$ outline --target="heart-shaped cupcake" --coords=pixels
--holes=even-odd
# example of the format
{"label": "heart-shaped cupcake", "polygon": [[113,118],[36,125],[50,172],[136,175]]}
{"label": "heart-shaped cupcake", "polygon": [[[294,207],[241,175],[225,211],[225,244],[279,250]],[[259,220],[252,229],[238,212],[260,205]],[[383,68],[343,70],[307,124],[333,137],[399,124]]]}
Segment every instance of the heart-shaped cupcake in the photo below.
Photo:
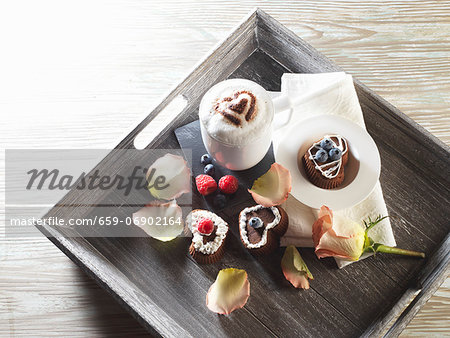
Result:
{"label": "heart-shaped cupcake", "polygon": [[269,254],[276,250],[279,246],[279,239],[284,235],[287,230],[289,222],[288,216],[284,209],[278,206],[272,207],[265,207],[261,205],[258,205],[246,208],[241,211],[239,215],[239,229],[241,241],[247,250],[251,253],[258,256]]}

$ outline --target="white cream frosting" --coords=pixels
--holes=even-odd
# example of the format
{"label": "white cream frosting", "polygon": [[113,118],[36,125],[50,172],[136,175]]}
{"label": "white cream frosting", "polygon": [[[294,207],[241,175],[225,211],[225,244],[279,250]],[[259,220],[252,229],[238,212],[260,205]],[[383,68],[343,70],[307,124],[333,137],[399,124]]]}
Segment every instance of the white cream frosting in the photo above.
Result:
{"label": "white cream frosting", "polygon": [[[243,79],[232,79],[221,82],[210,88],[203,98],[200,104],[199,115],[200,120],[211,137],[221,142],[231,145],[245,145],[263,135],[267,128],[271,128],[271,124],[273,119],[273,106],[271,98],[264,88],[254,82]],[[241,125],[237,126],[231,123],[220,113],[216,112],[214,108],[218,102],[225,98],[232,97],[235,92],[247,91],[252,93],[256,99],[255,109],[256,109],[254,117],[248,121],[244,118],[245,113],[239,114],[234,113],[241,121]],[[247,99],[248,95],[242,94]]]}
{"label": "white cream frosting", "polygon": [[[328,138],[333,142],[333,146],[338,148],[342,151],[342,155],[338,160],[322,164],[319,164],[315,159],[311,151],[315,148],[320,149],[320,141],[313,144],[308,150],[309,155],[309,159],[313,161],[316,169],[321,172],[322,176],[323,176],[329,179],[335,178],[339,173],[340,169],[342,165],[342,158],[348,150],[348,146],[346,140],[342,136],[338,135],[326,135],[321,139]],[[338,145],[331,139],[335,137],[338,141]]]}
{"label": "white cream frosting", "polygon": [[[268,231],[278,225],[281,219],[281,215],[277,207],[270,207],[268,208],[261,205],[256,205],[256,206],[245,208],[240,214],[239,224],[239,228],[241,235],[242,240],[247,248],[251,249],[255,249],[264,246],[267,242],[267,235]],[[248,238],[246,229],[247,223],[246,215],[251,212],[256,211],[263,209],[264,208],[270,209],[274,215],[274,220],[270,223],[266,225],[262,235],[260,241],[256,243],[250,243]]]}
{"label": "white cream frosting", "polygon": [[[207,255],[214,254],[219,248],[223,243],[226,237],[228,230],[228,226],[226,222],[220,217],[214,213],[207,210],[192,210],[186,218],[186,223],[193,235],[192,242],[195,249],[203,254]],[[210,219],[214,224],[217,227],[214,240],[203,244],[203,235],[198,231],[196,226],[200,220],[204,218]]]}

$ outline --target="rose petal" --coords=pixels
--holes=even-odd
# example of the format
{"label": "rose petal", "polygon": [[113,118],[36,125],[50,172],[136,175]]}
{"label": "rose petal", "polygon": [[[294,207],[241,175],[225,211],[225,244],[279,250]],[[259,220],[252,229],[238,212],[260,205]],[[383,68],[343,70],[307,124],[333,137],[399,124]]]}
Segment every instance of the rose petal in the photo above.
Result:
{"label": "rose petal", "polygon": [[333,228],[328,231],[321,237],[319,245],[316,248],[316,254],[319,258],[331,256],[344,258],[354,260],[354,261],[358,260],[362,253],[364,245],[365,233],[363,228],[357,223],[349,219],[337,217],[333,223]]}
{"label": "rose petal", "polygon": [[142,229],[150,236],[161,241],[169,241],[177,237],[183,230],[182,212],[181,208],[177,205],[175,200],[167,203],[154,202],[147,205],[132,215],[134,224]]}
{"label": "rose petal", "polygon": [[[175,199],[182,195],[182,194],[190,192],[191,184],[191,178],[190,180],[191,173],[186,161],[180,156],[170,154],[166,154],[156,160],[148,170],[146,176],[150,192],[155,198],[169,200]],[[163,179],[165,181],[158,181]],[[161,187],[165,187],[162,190]]]}
{"label": "rose petal", "polygon": [[312,228],[312,235],[314,244],[316,247],[319,243],[320,239],[326,231],[327,231],[332,227],[333,219],[333,215],[332,210],[325,206],[322,206],[319,212],[319,217],[313,225]]}
{"label": "rose petal", "polygon": [[269,207],[282,204],[286,200],[291,189],[291,176],[290,171],[277,163],[274,163],[266,173],[254,181],[252,188],[248,190],[251,194],[255,202],[266,207]]}
{"label": "rose petal", "polygon": [[350,238],[338,237],[328,232],[322,238],[320,244],[316,248],[315,252],[318,258],[331,257],[337,257],[357,261],[361,255],[363,247],[364,241],[364,237],[358,236],[356,235]]}
{"label": "rose petal", "polygon": [[295,246],[291,245],[286,248],[285,252],[281,261],[281,265],[283,273],[286,279],[296,288],[309,289],[309,283],[308,278],[312,280],[313,277]]}
{"label": "rose petal", "polygon": [[325,206],[322,206],[319,212],[319,217],[313,225],[312,234],[315,247],[315,252],[318,258],[330,257],[331,256],[354,260],[358,260],[363,251],[364,241],[364,229],[357,223],[349,219],[340,217],[333,217],[333,214],[331,210]]}
{"label": "rose petal", "polygon": [[229,314],[235,310],[243,307],[246,303],[250,294],[250,285],[248,280],[246,271],[244,270],[232,268],[228,268],[219,271],[215,282],[211,286],[206,297],[206,306],[212,311],[221,314]]}

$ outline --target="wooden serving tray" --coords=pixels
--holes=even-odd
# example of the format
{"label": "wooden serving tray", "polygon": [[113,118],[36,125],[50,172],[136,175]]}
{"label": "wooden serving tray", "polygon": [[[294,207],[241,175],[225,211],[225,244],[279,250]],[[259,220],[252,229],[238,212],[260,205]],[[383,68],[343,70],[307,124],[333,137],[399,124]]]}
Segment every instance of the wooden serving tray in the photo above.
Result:
{"label": "wooden serving tray", "polygon": [[[240,244],[236,223],[239,207],[221,212],[221,216],[230,221],[231,232],[224,258],[214,265],[200,266],[188,255],[189,238],[178,238],[166,244],[147,237],[119,238],[68,237],[63,230],[48,226],[38,227],[56,245],[104,288],[155,336],[256,336],[342,336],[398,335],[445,278],[449,262],[450,151],[444,144],[355,79],[355,83],[368,131],[377,143],[382,159],[381,183],[399,247],[426,251],[427,258],[423,260],[379,255],[338,270],[333,259],[317,260],[312,249],[299,249],[315,278],[307,292],[294,289],[283,277],[280,266],[282,248],[270,257],[255,260]],[[134,139],[172,100],[181,94],[187,101],[187,105],[146,148],[180,148],[173,130],[197,119],[200,98],[212,85],[227,78],[240,77],[256,81],[268,90],[279,91],[281,75],[285,72],[310,73],[342,70],[264,12],[258,9],[252,13],[115,148],[134,149]],[[205,297],[219,270],[226,267],[239,267],[248,272],[252,293],[245,307],[227,316],[216,315],[205,307]],[[92,217],[96,206],[110,203],[115,198],[102,191],[87,192],[73,190],[46,216],[69,217]],[[102,160],[95,169],[105,172],[118,172],[134,159],[121,157],[114,153]],[[120,217],[129,216],[126,201],[118,201],[116,212]],[[202,202],[194,193],[193,208]],[[63,205],[80,205],[74,209]]]}

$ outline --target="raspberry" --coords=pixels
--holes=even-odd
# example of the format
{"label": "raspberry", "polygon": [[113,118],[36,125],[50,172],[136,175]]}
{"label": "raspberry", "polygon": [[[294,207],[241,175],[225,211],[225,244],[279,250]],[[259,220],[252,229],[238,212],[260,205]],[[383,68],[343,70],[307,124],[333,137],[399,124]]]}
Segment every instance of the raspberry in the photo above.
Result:
{"label": "raspberry", "polygon": [[200,233],[204,235],[209,235],[213,232],[214,228],[214,224],[212,220],[206,218],[202,218],[198,223],[197,228]]}
{"label": "raspberry", "polygon": [[236,192],[239,184],[237,179],[234,176],[228,175],[222,177],[219,181],[219,187],[223,193],[228,194],[232,194]]}
{"label": "raspberry", "polygon": [[197,189],[201,195],[205,196],[210,194],[216,190],[217,189],[217,185],[215,181],[211,176],[201,174],[203,175],[199,175],[195,178],[196,182]]}

